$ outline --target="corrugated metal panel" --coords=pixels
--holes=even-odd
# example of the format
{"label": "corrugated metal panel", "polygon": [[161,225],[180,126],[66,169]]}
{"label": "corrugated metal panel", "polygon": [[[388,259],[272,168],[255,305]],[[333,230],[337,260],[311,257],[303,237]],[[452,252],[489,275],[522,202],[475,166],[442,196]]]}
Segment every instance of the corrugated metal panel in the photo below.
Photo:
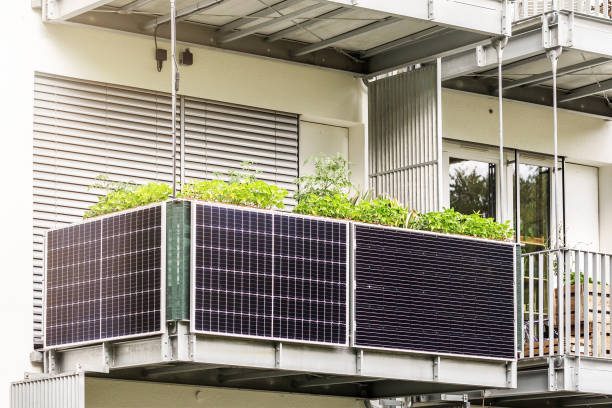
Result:
{"label": "corrugated metal panel", "polygon": [[[80,220],[85,210],[97,200],[97,196],[104,191],[88,190],[98,175],[104,174],[114,181],[133,181],[137,183],[152,181],[172,182],[172,152],[170,95],[166,94],[84,81],[37,73],[35,79],[34,118],[34,216],[34,344],[42,344],[42,290],[43,236],[47,229],[60,227]],[[253,161],[256,169],[262,170],[261,177],[293,192],[296,188],[293,182],[298,173],[298,119],[297,115],[183,97],[179,117],[185,117],[184,126],[177,122],[177,136],[184,127],[185,142],[184,169],[180,168],[177,161],[177,175],[185,173],[186,180],[212,178],[218,173],[226,176],[229,170],[239,170],[243,161]],[[177,154],[181,155],[180,139],[177,137]]]}
{"label": "corrugated metal panel", "polygon": [[219,174],[225,178],[230,170],[240,170],[243,162],[253,162],[253,168],[261,171],[259,178],[276,184],[292,193],[296,190],[295,179],[298,175],[298,115],[258,109],[185,97],[185,179],[213,179]]}
{"label": "corrugated metal panel", "polygon": [[438,154],[441,137],[438,122],[438,102],[437,69],[435,65],[421,68],[369,82],[369,166],[370,188],[376,193],[398,199],[402,204],[422,212],[439,210],[439,159]]}
{"label": "corrugated metal panel", "polygon": [[85,383],[84,374],[79,373],[77,374],[66,375],[34,380],[27,380],[16,382],[11,384],[11,408],[85,408]]}

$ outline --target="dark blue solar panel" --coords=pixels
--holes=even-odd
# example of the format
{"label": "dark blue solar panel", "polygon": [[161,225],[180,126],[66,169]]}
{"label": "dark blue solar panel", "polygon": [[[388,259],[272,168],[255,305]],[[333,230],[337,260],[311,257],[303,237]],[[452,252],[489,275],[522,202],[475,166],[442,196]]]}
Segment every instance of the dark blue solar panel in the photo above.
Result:
{"label": "dark blue solar panel", "polygon": [[51,346],[78,343],[157,332],[161,331],[161,287],[162,283],[161,266],[161,206],[157,206],[110,216],[104,218],[50,231],[47,238],[46,259],[46,271],[45,344]]}
{"label": "dark blue solar panel", "polygon": [[360,346],[504,358],[514,359],[514,247],[493,241],[480,241],[447,236],[361,225],[355,225],[355,295],[356,345]]}
{"label": "dark blue solar panel", "polygon": [[195,208],[194,321],[195,331],[341,344],[346,344],[347,304],[346,294],[347,270],[347,227],[345,223],[319,220],[252,210],[197,204]]}

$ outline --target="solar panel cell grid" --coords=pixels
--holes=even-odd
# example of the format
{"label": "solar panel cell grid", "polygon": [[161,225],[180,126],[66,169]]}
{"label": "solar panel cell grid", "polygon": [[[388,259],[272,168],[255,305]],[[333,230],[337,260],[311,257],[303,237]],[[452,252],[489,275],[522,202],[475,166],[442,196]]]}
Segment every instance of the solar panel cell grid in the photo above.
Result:
{"label": "solar panel cell grid", "polygon": [[47,240],[46,277],[45,345],[50,346],[80,343],[161,331],[162,253],[162,206],[156,206],[111,216],[49,232]]}
{"label": "solar panel cell grid", "polygon": [[346,292],[347,270],[346,224],[272,213],[202,204],[195,205],[194,246],[194,330],[202,332],[341,344],[346,344],[347,305]]}

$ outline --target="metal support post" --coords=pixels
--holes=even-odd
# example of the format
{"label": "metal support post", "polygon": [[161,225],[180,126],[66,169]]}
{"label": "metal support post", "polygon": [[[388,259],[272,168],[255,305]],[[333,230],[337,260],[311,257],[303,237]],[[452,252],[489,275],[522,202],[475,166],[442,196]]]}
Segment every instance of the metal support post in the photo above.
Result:
{"label": "metal support post", "polygon": [[170,0],[170,15],[171,37],[171,89],[172,93],[171,110],[172,110],[171,117],[172,151],[172,197],[176,197],[176,120],[176,94],[178,82],[176,60],[175,56],[176,52],[176,9],[175,0]]}
{"label": "metal support post", "polygon": [[551,62],[552,70],[552,78],[553,84],[552,88],[553,96],[553,138],[554,150],[553,173],[554,177],[553,182],[553,199],[554,221],[555,230],[554,231],[554,248],[559,249],[559,230],[560,226],[559,221],[558,190],[559,190],[558,179],[558,120],[557,97],[557,77],[558,59],[562,51],[562,47],[557,47],[547,51],[547,55]]}
{"label": "metal support post", "polygon": [[500,192],[499,196],[500,202],[500,209],[499,222],[505,222],[505,201],[506,193],[505,189],[506,185],[505,180],[504,140],[503,123],[503,79],[502,75],[503,63],[503,51],[508,41],[508,37],[504,37],[493,41],[497,52],[498,72],[498,100],[499,122],[499,166]]}

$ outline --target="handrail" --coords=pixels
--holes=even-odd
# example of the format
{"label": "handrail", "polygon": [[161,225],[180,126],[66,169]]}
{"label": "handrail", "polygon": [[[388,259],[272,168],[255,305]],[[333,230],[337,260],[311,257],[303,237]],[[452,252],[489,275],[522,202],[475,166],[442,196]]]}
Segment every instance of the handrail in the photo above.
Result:
{"label": "handrail", "polygon": [[612,20],[612,0],[516,0],[514,7],[514,21],[522,20],[542,14],[550,11],[561,10],[573,11],[574,12]]}
{"label": "handrail", "polygon": [[563,355],[587,356],[612,359],[611,337],[612,311],[610,300],[612,293],[612,255],[598,252],[566,248],[561,248],[522,255],[523,279],[520,287],[523,296],[522,313],[524,320],[524,343],[519,352],[521,358]]}

